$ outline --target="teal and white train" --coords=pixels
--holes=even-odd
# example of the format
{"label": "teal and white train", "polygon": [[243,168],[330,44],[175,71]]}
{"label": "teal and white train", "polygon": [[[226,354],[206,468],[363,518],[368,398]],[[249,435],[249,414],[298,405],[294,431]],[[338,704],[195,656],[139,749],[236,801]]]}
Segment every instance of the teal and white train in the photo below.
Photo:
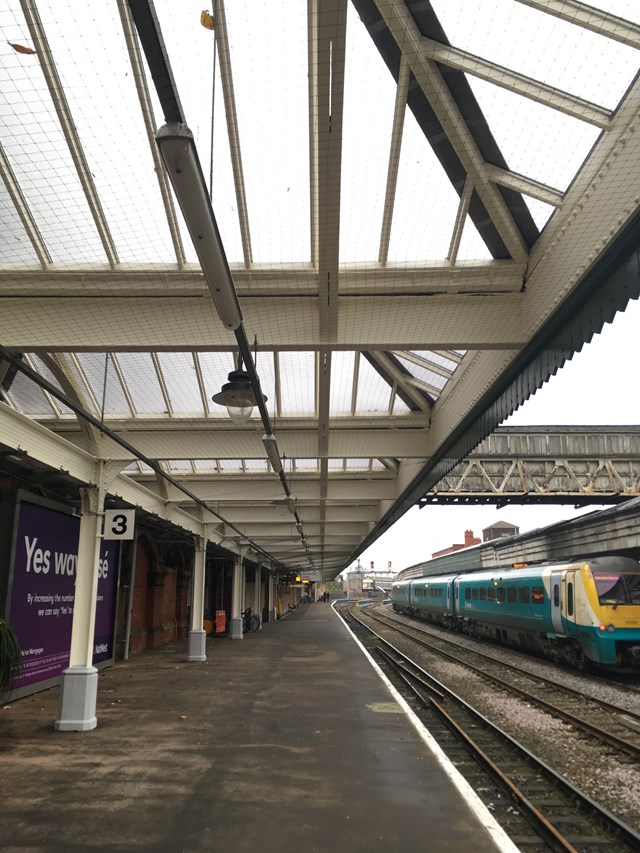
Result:
{"label": "teal and white train", "polygon": [[591,666],[624,672],[640,672],[640,563],[627,557],[605,556],[596,558],[574,559],[568,562],[510,567],[424,577],[393,583],[391,595],[393,609],[401,613],[475,636],[518,647],[585,670]]}

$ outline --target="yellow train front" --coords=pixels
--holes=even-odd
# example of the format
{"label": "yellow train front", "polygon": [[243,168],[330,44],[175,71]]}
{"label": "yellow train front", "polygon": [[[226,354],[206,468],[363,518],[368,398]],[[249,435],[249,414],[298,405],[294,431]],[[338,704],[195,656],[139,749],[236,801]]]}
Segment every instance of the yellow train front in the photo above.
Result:
{"label": "yellow train front", "polygon": [[431,576],[393,585],[392,598],[394,609],[437,624],[544,655],[555,661],[586,669],[591,665],[628,672],[640,672],[640,563],[626,557],[601,557],[572,560],[562,563],[473,571],[455,575]]}

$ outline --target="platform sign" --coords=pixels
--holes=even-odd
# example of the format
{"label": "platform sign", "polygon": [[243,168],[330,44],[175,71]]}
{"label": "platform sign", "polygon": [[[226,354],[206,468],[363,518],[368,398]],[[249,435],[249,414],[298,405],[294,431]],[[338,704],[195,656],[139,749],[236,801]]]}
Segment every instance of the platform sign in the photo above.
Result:
{"label": "platform sign", "polygon": [[300,575],[301,580],[305,581],[312,581],[317,582],[321,581],[321,571],[317,570],[303,572],[301,572]]}
{"label": "platform sign", "polygon": [[[15,691],[59,677],[68,664],[69,660],[74,601],[80,517],[23,499],[19,502],[16,526],[8,608],[8,617],[17,632],[23,655],[22,673],[12,686]],[[119,542],[102,542],[100,552],[95,623],[93,664],[113,659],[114,625],[117,591]]]}
{"label": "platform sign", "polygon": [[131,540],[134,538],[135,518],[135,509],[123,510],[105,510],[104,515],[104,533],[103,538],[106,540]]}

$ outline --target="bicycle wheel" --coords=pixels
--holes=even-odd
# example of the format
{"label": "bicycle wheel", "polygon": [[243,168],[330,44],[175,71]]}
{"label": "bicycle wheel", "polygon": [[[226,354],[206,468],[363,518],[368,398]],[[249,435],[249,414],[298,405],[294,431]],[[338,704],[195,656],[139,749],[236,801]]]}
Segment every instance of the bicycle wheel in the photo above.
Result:
{"label": "bicycle wheel", "polygon": [[250,619],[250,627],[248,631],[253,632],[259,629],[260,625],[260,620],[258,616],[252,615]]}

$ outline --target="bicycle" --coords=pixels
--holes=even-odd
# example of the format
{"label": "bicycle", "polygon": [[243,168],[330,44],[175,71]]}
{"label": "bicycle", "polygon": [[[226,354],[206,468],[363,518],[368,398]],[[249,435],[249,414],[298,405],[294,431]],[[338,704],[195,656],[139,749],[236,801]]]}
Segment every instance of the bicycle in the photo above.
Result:
{"label": "bicycle", "polygon": [[260,620],[258,616],[253,614],[251,608],[241,611],[243,633],[250,633],[259,629],[260,625]]}

